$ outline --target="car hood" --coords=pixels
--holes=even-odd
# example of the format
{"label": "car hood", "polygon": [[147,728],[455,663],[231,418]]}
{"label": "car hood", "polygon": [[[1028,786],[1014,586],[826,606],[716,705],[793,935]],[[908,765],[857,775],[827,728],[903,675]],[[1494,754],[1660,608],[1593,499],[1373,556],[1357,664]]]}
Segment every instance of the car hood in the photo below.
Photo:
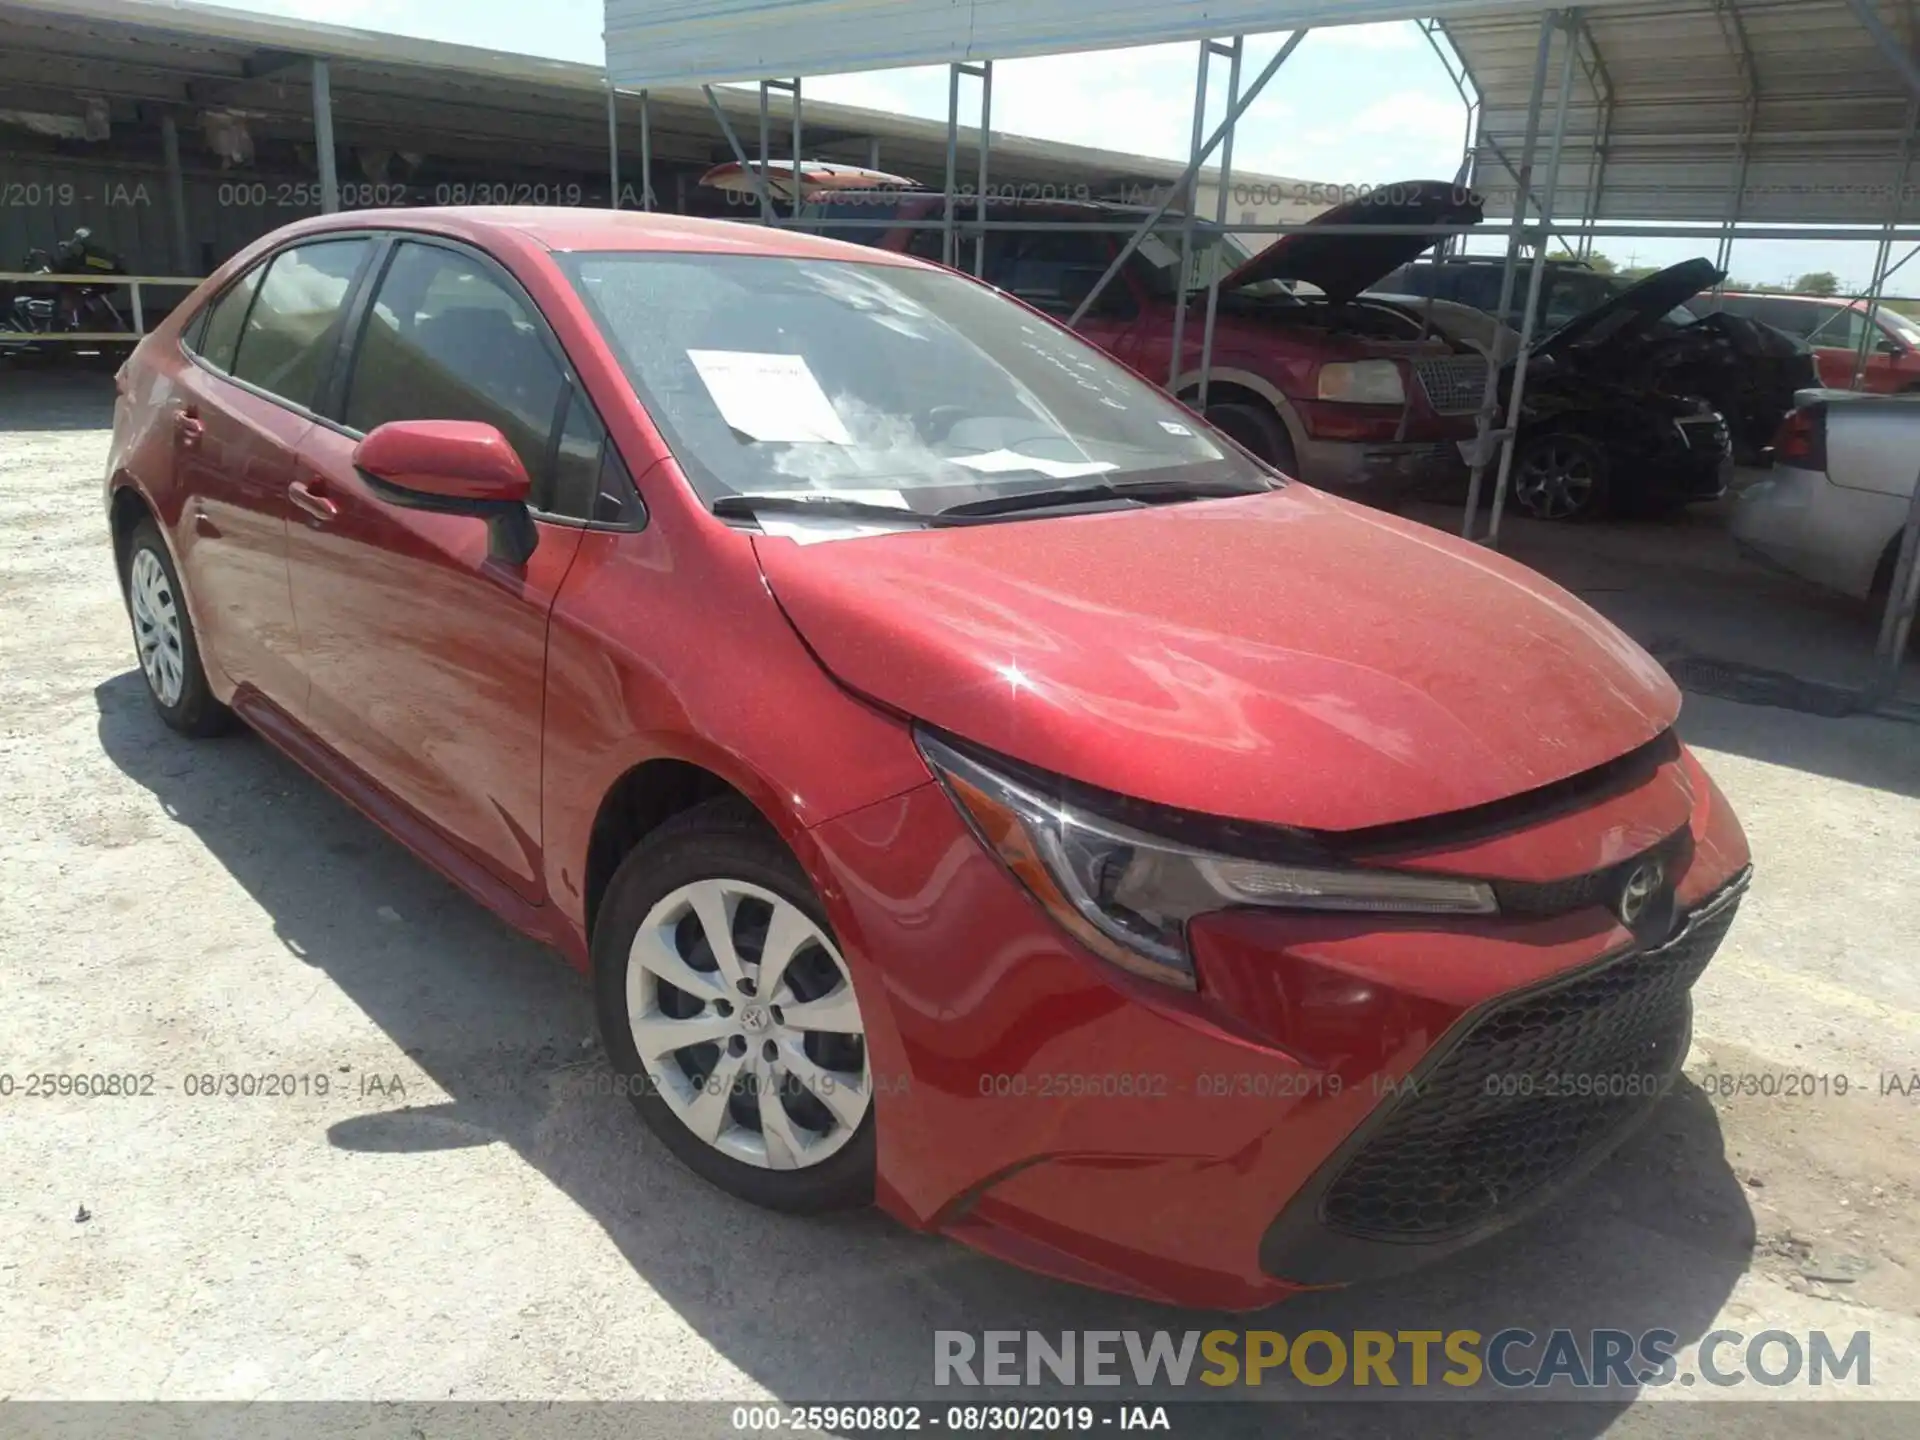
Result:
{"label": "car hood", "polygon": [[1726,275],[1706,258],[1696,258],[1649,275],[1607,301],[1580,314],[1538,342],[1533,349],[1534,355],[1562,355],[1577,347],[1591,347],[1635,338],[1668,312],[1724,279]]}
{"label": "car hood", "polygon": [[1229,819],[1338,832],[1468,809],[1568,778],[1621,756],[1661,734],[1678,715],[1679,693],[1656,663],[1597,613],[1518,563],[1419,525],[1293,486],[1262,496],[800,545],[787,537],[754,539],[772,593],[822,664],[852,691],[994,751],[1111,792]]}
{"label": "car hood", "polygon": [[1320,227],[1361,225],[1454,227],[1479,225],[1485,216],[1482,201],[1451,181],[1426,180],[1382,186],[1365,198],[1329,209],[1302,228],[1283,237],[1222,279],[1222,289],[1232,290],[1265,281],[1302,281],[1313,285],[1334,301],[1347,301],[1436,244],[1442,234],[1386,234],[1375,236],[1315,233]]}

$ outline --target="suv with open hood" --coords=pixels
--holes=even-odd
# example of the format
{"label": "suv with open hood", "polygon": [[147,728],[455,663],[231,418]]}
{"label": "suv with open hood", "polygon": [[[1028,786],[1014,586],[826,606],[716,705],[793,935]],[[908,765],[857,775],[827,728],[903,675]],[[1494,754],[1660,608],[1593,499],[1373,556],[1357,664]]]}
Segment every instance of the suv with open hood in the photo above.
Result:
{"label": "suv with open hood", "polygon": [[[1181,215],[1169,215],[1129,258],[1075,327],[1099,347],[1189,403],[1199,402],[1206,286],[1214,273],[1221,274],[1220,306],[1207,377],[1206,417],[1256,456],[1307,483],[1390,509],[1412,492],[1459,474],[1485,386],[1487,360],[1468,343],[1440,336],[1414,308],[1361,298],[1368,286],[1431,247],[1440,235],[1397,233],[1396,227],[1472,225],[1483,217],[1480,199],[1448,181],[1423,181],[1387,186],[1325,214],[1256,255],[1217,225],[1195,219],[1188,267],[1180,274]],[[988,232],[983,276],[998,288],[1055,317],[1073,316],[1148,212],[1139,207],[1092,201],[1025,200],[989,199],[987,220],[1057,224],[1058,230]],[[943,256],[943,194],[876,190],[869,194],[814,194],[808,211],[821,233],[937,261]],[[1378,225],[1388,232],[1372,238],[1316,233],[1327,226]],[[973,237],[958,238],[958,268],[973,269]],[[1185,302],[1178,366],[1172,363],[1177,310]],[[976,205],[968,200],[961,221],[973,219]]]}

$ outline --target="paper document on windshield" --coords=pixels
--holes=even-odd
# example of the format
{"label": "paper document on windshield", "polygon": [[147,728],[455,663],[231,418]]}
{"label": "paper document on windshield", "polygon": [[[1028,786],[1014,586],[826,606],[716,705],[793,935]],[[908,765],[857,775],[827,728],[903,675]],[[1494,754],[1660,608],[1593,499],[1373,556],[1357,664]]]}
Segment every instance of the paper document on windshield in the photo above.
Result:
{"label": "paper document on windshield", "polygon": [[802,355],[714,350],[688,350],[688,354],[728,426],[758,442],[852,444],[852,438]]}
{"label": "paper document on windshield", "polygon": [[1034,472],[1052,479],[1066,480],[1105,473],[1118,468],[1113,462],[1077,461],[1063,461],[1030,456],[1005,449],[978,454],[949,457],[953,463],[987,474]]}

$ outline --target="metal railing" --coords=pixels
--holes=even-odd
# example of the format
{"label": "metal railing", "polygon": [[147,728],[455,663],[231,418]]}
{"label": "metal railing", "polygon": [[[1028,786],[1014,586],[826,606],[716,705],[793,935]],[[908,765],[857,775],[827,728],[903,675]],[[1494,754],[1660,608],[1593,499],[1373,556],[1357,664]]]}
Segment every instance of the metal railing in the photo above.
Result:
{"label": "metal railing", "polygon": [[76,343],[136,342],[146,335],[146,309],[141,287],[159,287],[191,290],[199,286],[205,278],[108,274],[56,274],[0,271],[0,283],[85,285],[100,288],[124,288],[130,292],[132,329],[125,331],[22,330],[10,328],[6,323],[8,317],[0,316],[0,347],[10,344],[51,342]]}

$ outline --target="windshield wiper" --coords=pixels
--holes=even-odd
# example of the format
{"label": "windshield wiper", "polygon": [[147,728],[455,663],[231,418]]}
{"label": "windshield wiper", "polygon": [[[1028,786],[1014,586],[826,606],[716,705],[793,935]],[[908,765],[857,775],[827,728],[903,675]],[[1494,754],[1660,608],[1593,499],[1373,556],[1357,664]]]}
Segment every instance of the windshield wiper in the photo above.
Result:
{"label": "windshield wiper", "polygon": [[1103,503],[1137,506],[1266,493],[1271,487],[1228,482],[1181,480],[1152,480],[1127,483],[1101,482],[1019,492],[956,505],[938,512],[938,519],[974,519]]}
{"label": "windshield wiper", "polygon": [[905,508],[797,491],[790,494],[732,494],[720,497],[712,503],[712,513],[722,518],[751,518],[760,511],[810,514],[832,519],[888,521],[901,524],[940,525],[942,518]]}

